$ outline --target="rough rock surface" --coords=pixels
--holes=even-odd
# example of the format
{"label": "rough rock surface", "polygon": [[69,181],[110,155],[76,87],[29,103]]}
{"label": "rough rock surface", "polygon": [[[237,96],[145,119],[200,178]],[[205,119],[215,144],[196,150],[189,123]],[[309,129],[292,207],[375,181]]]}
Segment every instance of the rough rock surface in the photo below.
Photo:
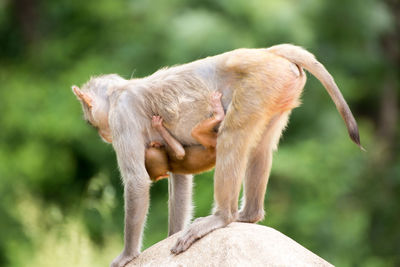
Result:
{"label": "rough rock surface", "polygon": [[186,252],[178,255],[171,254],[170,250],[174,243],[181,233],[178,233],[166,239],[159,242],[146,250],[137,258],[128,265],[128,267],[139,266],[332,266],[332,265],[283,234],[272,228],[255,224],[239,223],[233,223],[224,228],[216,230],[194,243]]}

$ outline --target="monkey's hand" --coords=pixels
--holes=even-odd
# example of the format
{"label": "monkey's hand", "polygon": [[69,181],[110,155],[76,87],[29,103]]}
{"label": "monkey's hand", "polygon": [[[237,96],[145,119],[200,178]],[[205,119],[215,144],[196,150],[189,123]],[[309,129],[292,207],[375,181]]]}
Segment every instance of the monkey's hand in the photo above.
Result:
{"label": "monkey's hand", "polygon": [[152,119],[152,127],[158,130],[162,129],[163,127],[163,118],[160,116],[153,116]]}
{"label": "monkey's hand", "polygon": [[123,267],[133,260],[134,259],[139,256],[140,253],[128,254],[123,251],[118,257],[113,260],[110,266],[111,267]]}

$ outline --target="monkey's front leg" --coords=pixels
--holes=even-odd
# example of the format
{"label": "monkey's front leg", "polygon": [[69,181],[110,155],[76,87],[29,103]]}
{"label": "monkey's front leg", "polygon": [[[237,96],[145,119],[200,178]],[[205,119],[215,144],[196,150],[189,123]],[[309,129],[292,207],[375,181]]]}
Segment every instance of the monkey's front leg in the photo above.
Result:
{"label": "monkey's front leg", "polygon": [[169,225],[168,236],[169,236],[181,230],[190,222],[192,215],[192,183],[193,175],[187,175],[173,174],[169,179]]}
{"label": "monkey's front leg", "polygon": [[111,267],[122,267],[137,257],[140,253],[141,242],[144,222],[145,220],[149,205],[149,183],[143,182],[138,183],[133,181],[126,181],[124,193],[125,201],[125,227],[124,236],[125,246],[123,252],[111,262]]}
{"label": "monkey's front leg", "polygon": [[[143,228],[149,205],[149,197],[150,179],[145,168],[144,159],[144,153],[145,147],[139,135],[128,139],[127,136],[118,136],[113,137],[113,145],[116,151],[120,170],[123,177],[124,185],[125,211],[125,227],[124,238],[125,244],[123,252],[111,263],[111,267],[122,267],[137,257],[140,253]],[[133,136],[131,131],[129,137]],[[135,139],[135,143],[130,141]]]}

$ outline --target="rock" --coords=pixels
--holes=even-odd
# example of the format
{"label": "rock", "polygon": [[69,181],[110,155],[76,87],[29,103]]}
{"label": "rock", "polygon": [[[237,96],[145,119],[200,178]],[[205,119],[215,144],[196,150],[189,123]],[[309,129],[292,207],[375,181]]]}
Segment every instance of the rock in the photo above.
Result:
{"label": "rock", "polygon": [[174,255],[169,251],[181,233],[177,233],[170,237],[157,243],[143,252],[139,257],[126,266],[128,267],[139,266],[332,266],[331,264],[305,248],[296,242],[273,228],[255,224],[239,223],[232,223],[226,227],[214,231],[204,237],[196,242],[186,251],[178,255]]}

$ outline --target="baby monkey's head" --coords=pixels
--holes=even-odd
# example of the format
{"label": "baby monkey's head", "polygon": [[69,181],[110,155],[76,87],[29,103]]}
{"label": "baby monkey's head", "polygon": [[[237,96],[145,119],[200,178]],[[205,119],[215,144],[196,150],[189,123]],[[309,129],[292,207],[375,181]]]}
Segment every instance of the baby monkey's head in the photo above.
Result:
{"label": "baby monkey's head", "polygon": [[72,86],[72,90],[73,92],[81,103],[84,115],[84,119],[91,125],[97,129],[99,134],[104,141],[110,143],[112,142],[112,138],[108,120],[109,110],[109,96],[114,86],[120,85],[127,81],[116,74],[110,74],[93,77],[83,85],[81,90],[78,86]]}

